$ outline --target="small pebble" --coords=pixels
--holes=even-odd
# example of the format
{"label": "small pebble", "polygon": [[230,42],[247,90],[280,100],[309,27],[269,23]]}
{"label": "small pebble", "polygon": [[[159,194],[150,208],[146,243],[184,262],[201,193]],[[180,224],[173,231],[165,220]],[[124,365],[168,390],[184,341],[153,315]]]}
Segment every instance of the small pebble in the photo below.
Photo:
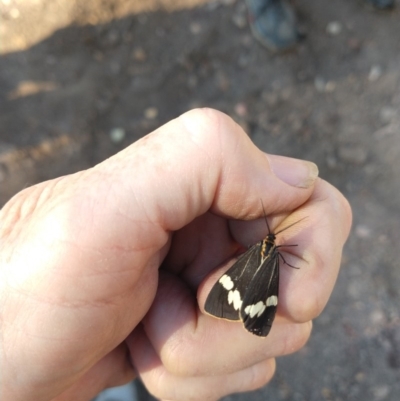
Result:
{"label": "small pebble", "polygon": [[337,21],[331,21],[333,22],[329,22],[326,28],[327,33],[333,36],[335,36],[339,35],[342,31],[343,27],[341,23]]}
{"label": "small pebble", "polygon": [[372,66],[368,76],[368,80],[372,82],[376,81],[381,77],[382,73],[382,68],[378,65],[374,65],[376,66]]}
{"label": "small pebble", "polygon": [[190,25],[190,30],[192,34],[196,35],[200,33],[202,29],[202,28],[201,24],[200,24],[196,22],[192,22]]}
{"label": "small pebble", "polygon": [[126,135],[126,132],[124,128],[118,127],[112,128],[109,134],[110,138],[113,143],[119,143],[123,141]]}
{"label": "small pebble", "polygon": [[336,83],[332,81],[328,81],[325,86],[325,91],[329,93],[334,92],[334,91],[336,88]]}
{"label": "small pebble", "polygon": [[366,376],[364,372],[358,372],[355,376],[355,380],[358,382],[363,382],[365,380],[365,376]]}
{"label": "small pebble", "polygon": [[328,155],[326,159],[327,166],[332,169],[336,168],[337,166],[337,161],[336,157],[332,155]]}
{"label": "small pebble", "polygon": [[137,61],[144,62],[147,58],[146,52],[141,48],[140,47],[135,49],[134,50],[132,53],[133,58]]}
{"label": "small pebble", "polygon": [[316,77],[314,80],[314,84],[317,91],[323,93],[321,92],[325,92],[326,83],[324,79],[320,77]]}
{"label": "small pebble", "polygon": [[369,322],[375,325],[378,325],[382,327],[384,326],[386,318],[385,315],[382,310],[376,309],[371,312],[369,316]]}
{"label": "small pebble", "polygon": [[322,395],[324,399],[331,399],[332,393],[332,392],[329,388],[325,387],[321,389],[321,395]]}
{"label": "small pebble", "polygon": [[247,107],[245,103],[241,102],[239,103],[237,103],[234,108],[236,114],[241,117],[245,117],[248,113]]}
{"label": "small pebble", "polygon": [[375,396],[374,400],[378,401],[386,399],[387,396],[389,395],[390,389],[388,385],[384,385],[380,386],[376,386],[373,390],[374,398]]}
{"label": "small pebble", "polygon": [[158,109],[154,107],[150,107],[146,109],[144,113],[146,119],[152,120],[156,118],[158,115]]}
{"label": "small pebble", "polygon": [[247,25],[247,19],[245,15],[239,14],[235,14],[234,16],[233,14],[232,20],[233,24],[240,29],[242,29],[246,27]]}
{"label": "small pebble", "polygon": [[391,122],[396,116],[399,112],[399,111],[392,107],[388,106],[384,106],[380,111],[379,115],[382,123],[387,124]]}
{"label": "small pebble", "polygon": [[336,88],[336,83],[333,81],[326,81],[324,78],[320,77],[316,77],[314,80],[314,84],[317,91],[323,93],[333,93]]}
{"label": "small pebble", "polygon": [[371,235],[371,229],[368,227],[364,225],[359,225],[355,228],[355,232],[357,236],[357,237],[362,238],[369,238]]}

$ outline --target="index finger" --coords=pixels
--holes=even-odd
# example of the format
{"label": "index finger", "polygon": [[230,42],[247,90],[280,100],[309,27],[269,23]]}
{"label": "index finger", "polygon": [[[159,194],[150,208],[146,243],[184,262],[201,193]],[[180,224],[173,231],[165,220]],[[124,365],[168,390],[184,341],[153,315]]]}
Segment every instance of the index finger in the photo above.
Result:
{"label": "index finger", "polygon": [[327,182],[319,179],[312,195],[306,204],[301,209],[301,214],[308,216],[306,221],[291,243],[298,241],[299,246],[290,250],[298,259],[299,270],[295,270],[282,264],[281,275],[281,285],[282,293],[280,305],[282,313],[288,318],[295,322],[306,322],[318,316],[326,306],[335,284],[340,266],[343,248],[350,231],[352,220],[352,215],[350,205],[340,192]]}
{"label": "index finger", "polygon": [[[351,212],[348,202],[334,187],[322,180],[318,180],[314,191],[308,202],[292,214],[291,219],[295,220],[303,216],[309,216],[294,230],[294,236],[290,229],[284,233],[283,243],[290,241],[299,245],[292,254],[285,254],[285,259],[300,269],[294,269],[281,263],[281,277],[278,312],[280,316],[272,327],[271,332],[265,341],[247,332],[242,325],[215,319],[203,313],[199,313],[190,291],[179,291],[167,282],[161,287],[149,313],[143,321],[146,333],[153,347],[165,365],[172,369],[177,366],[180,373],[189,370],[194,373],[221,372],[228,367],[232,370],[248,366],[275,351],[277,335],[282,328],[281,321],[306,322],[317,316],[323,309],[332,291],[339,269],[342,249],[349,232],[351,224]],[[200,309],[204,313],[204,303],[211,288],[228,267],[218,269],[204,280],[197,292]],[[175,362],[172,355],[179,355],[179,363]],[[301,325],[295,326],[301,331],[305,328]],[[232,343],[238,344],[232,353]],[[290,343],[289,337],[285,342],[286,346]],[[296,333],[292,332],[291,337],[296,338]]]}

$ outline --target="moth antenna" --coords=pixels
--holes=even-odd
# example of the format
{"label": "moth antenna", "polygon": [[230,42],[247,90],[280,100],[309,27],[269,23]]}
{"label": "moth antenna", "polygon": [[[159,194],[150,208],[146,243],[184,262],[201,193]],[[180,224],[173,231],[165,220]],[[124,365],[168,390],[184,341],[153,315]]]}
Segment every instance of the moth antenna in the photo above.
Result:
{"label": "moth antenna", "polygon": [[261,199],[260,200],[262,207],[264,215],[265,220],[268,230],[268,234],[271,234],[271,232],[267,219],[264,206],[263,207],[263,203]]}
{"label": "moth antenna", "polygon": [[291,227],[307,218],[307,216],[293,223],[288,226],[287,226],[281,230],[274,234],[276,235],[286,230]]}

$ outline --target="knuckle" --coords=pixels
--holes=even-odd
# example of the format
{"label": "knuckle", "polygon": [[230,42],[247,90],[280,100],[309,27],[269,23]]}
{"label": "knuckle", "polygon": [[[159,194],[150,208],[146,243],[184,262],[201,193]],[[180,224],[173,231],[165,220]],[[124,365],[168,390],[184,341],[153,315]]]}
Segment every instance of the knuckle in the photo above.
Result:
{"label": "knuckle", "polygon": [[180,339],[175,341],[169,341],[162,353],[161,358],[166,370],[170,373],[177,376],[195,377],[201,374],[200,369],[200,364],[198,356],[193,355],[193,350],[202,349],[199,345],[191,345],[186,338],[185,340]]}
{"label": "knuckle", "polygon": [[[333,270],[333,267],[328,266],[325,256],[323,253],[318,250],[312,255],[307,267],[307,276],[304,280],[305,282],[304,286],[296,287],[296,292],[292,294],[289,303],[288,314],[292,320],[297,323],[305,323],[319,316],[323,310],[329,298],[331,292],[331,288],[334,284],[334,280],[330,278],[330,274],[327,279],[325,271],[329,269]],[[332,254],[329,263],[336,257]]]}
{"label": "knuckle", "polygon": [[302,304],[298,306],[291,311],[291,317],[293,318],[294,322],[300,324],[305,323],[315,318],[322,312],[323,308],[319,299],[320,298],[316,295],[311,294],[302,298]]}
{"label": "knuckle", "polygon": [[269,359],[262,362],[252,366],[249,370],[248,376],[246,379],[246,383],[244,383],[242,391],[251,391],[256,390],[263,387],[271,380],[275,373],[276,368],[276,364],[275,359]]}
{"label": "knuckle", "polygon": [[298,324],[294,323],[289,324],[289,326],[286,331],[286,335],[284,336],[281,351],[281,355],[285,355],[293,353],[297,351],[303,347],[307,342],[310,336],[312,328],[312,323],[310,320],[309,322],[303,323]]}
{"label": "knuckle", "polygon": [[148,392],[156,399],[163,399],[176,400],[176,393],[174,390],[174,386],[169,386],[169,376],[164,370],[160,369],[155,369],[155,370],[146,374],[140,377]]}
{"label": "knuckle", "polygon": [[234,136],[237,139],[242,131],[232,118],[222,112],[209,108],[203,108],[201,109],[194,109],[185,113],[178,118],[179,123],[183,126],[186,137],[198,147],[204,150],[205,152],[220,151],[220,147],[225,145],[228,143],[235,143]]}
{"label": "knuckle", "polygon": [[233,121],[229,116],[217,110],[210,108],[195,108],[183,114],[179,118],[184,121],[185,125],[189,122],[191,128],[202,127],[207,126],[214,125],[229,121]]}

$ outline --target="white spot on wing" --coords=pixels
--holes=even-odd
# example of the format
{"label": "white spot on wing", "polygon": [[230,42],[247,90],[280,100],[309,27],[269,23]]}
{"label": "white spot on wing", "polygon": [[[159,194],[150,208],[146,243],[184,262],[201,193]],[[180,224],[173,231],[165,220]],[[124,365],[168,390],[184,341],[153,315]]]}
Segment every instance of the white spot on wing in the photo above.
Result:
{"label": "white spot on wing", "polygon": [[257,317],[260,317],[266,308],[266,305],[261,301],[260,301],[256,304],[252,305],[248,305],[245,309],[245,313],[249,315],[252,318],[257,315]]}
{"label": "white spot on wing", "polygon": [[267,299],[266,304],[267,307],[272,306],[277,306],[278,302],[278,297],[274,295],[272,296],[271,296]]}
{"label": "white spot on wing", "polygon": [[229,291],[228,296],[228,303],[231,304],[233,303],[233,306],[235,310],[239,310],[241,308],[242,302],[239,291],[237,290],[233,291]]}
{"label": "white spot on wing", "polygon": [[234,286],[234,284],[230,277],[228,275],[224,274],[219,280],[219,282],[226,290],[231,291]]}

